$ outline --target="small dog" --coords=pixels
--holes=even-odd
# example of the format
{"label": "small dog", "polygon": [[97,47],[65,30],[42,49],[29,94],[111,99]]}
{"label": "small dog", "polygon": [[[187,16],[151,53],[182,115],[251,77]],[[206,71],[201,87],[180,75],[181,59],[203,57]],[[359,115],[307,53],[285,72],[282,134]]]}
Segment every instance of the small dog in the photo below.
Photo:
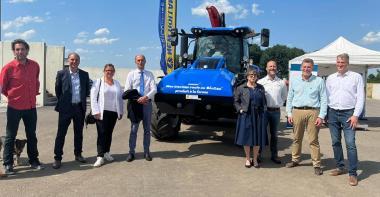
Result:
{"label": "small dog", "polygon": [[[27,142],[27,140],[25,139],[16,139],[14,145],[14,153],[13,153],[16,157],[16,165],[21,165],[21,162],[20,157]],[[0,139],[0,152],[3,147],[4,149],[5,137],[5,136],[1,136]]]}

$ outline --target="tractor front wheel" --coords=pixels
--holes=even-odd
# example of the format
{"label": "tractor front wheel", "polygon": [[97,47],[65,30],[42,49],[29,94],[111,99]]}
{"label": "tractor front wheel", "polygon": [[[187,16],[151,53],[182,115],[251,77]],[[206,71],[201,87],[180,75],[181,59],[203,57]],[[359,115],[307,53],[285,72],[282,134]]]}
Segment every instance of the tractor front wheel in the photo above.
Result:
{"label": "tractor front wheel", "polygon": [[151,126],[152,136],[157,139],[160,140],[173,140],[177,138],[180,129],[181,121],[179,116],[178,115],[174,115],[163,113],[161,113],[157,106],[154,103],[153,105],[151,121]]}

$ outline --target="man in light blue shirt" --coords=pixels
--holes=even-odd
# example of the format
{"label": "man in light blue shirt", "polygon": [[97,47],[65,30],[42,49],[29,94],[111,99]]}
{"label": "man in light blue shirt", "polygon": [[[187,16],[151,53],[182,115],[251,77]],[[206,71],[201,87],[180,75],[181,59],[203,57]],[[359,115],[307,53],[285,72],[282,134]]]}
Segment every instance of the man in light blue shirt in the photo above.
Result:
{"label": "man in light blue shirt", "polygon": [[293,131],[294,137],[292,151],[292,161],[285,166],[291,168],[299,165],[302,147],[302,142],[305,129],[307,129],[308,136],[312,161],[314,169],[314,173],[317,175],[323,174],[321,167],[320,148],[318,138],[319,129],[322,124],[327,112],[327,98],[325,84],[323,79],[312,74],[314,63],[312,59],[307,58],[302,61],[301,69],[303,75],[299,78],[295,78],[291,80],[287,100],[286,110],[288,117],[288,122],[293,124]]}

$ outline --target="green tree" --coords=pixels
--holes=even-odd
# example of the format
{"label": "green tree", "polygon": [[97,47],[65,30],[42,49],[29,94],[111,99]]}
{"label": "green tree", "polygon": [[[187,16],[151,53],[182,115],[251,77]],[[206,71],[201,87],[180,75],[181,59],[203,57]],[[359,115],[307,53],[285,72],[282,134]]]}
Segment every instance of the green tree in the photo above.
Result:
{"label": "green tree", "polygon": [[370,83],[380,83],[380,71],[378,68],[376,76],[375,74],[370,74],[367,79],[367,82]]}
{"label": "green tree", "polygon": [[260,60],[263,52],[262,51],[259,45],[255,44],[251,45],[250,44],[249,51],[249,58],[252,59],[253,59],[253,64],[258,65],[260,64]]}
{"label": "green tree", "polygon": [[305,54],[304,50],[297,48],[290,48],[284,45],[275,45],[275,46],[268,48],[265,50],[263,52],[260,59],[260,67],[264,69],[265,71],[266,63],[270,60],[274,60],[277,62],[278,76],[281,78],[288,78],[289,71],[288,66],[289,59],[290,60],[301,55]]}

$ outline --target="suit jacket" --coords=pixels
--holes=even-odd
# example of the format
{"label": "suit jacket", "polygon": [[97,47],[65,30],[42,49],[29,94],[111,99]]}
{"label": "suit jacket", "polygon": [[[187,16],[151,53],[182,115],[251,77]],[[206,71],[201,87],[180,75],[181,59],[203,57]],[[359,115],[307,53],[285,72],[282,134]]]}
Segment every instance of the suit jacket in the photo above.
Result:
{"label": "suit jacket", "polygon": [[[62,113],[68,113],[72,111],[72,88],[71,77],[70,72],[68,67],[64,69],[57,72],[55,87],[55,92],[58,99],[58,101],[55,108],[56,111]],[[78,69],[80,82],[80,95],[81,103],[83,111],[84,113],[86,110],[86,99],[90,94],[90,83],[89,74],[85,71]]]}

